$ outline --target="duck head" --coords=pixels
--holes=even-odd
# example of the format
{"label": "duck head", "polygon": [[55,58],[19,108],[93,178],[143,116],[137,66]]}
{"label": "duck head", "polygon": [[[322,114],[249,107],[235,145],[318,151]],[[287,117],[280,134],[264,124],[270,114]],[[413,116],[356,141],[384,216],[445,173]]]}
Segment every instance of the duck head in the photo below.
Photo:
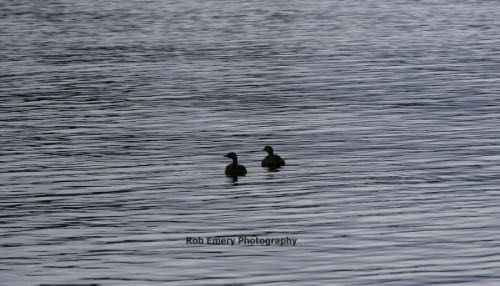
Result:
{"label": "duck head", "polygon": [[237,161],[237,155],[233,152],[231,152],[223,156],[231,159],[234,161]]}
{"label": "duck head", "polygon": [[264,151],[265,151],[271,155],[273,154],[273,148],[270,146],[265,146],[263,150]]}

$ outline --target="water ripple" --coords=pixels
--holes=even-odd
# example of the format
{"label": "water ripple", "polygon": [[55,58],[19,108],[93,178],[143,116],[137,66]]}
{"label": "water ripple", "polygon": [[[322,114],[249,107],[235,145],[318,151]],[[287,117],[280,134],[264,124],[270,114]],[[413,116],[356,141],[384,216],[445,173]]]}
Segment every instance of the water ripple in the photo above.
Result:
{"label": "water ripple", "polygon": [[[0,68],[0,162],[0,247],[0,285],[142,285],[157,284],[224,285],[285,284],[386,285],[496,285],[500,279],[499,229],[497,223],[500,213],[498,127],[500,123],[499,47],[500,10],[494,1],[362,1],[320,1],[305,4],[299,1],[212,2],[139,0],[133,1],[46,1],[42,4],[8,0],[0,3],[2,35]],[[186,245],[186,237],[231,236],[296,237],[297,246]],[[234,150],[250,173],[235,184],[222,175],[227,161],[222,155]],[[272,145],[288,164],[276,173],[260,168],[264,145]]]}

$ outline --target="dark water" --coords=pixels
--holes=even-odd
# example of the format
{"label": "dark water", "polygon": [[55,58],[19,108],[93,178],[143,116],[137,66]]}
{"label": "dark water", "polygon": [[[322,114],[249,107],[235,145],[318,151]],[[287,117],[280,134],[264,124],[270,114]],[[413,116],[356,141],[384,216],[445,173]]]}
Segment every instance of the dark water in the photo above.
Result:
{"label": "dark water", "polygon": [[[153,0],[115,1],[22,1],[4,0],[0,2],[0,247],[0,285],[81,284],[118,285],[253,285],[257,284],[298,285],[498,285],[500,281],[500,166],[500,1],[165,1]],[[296,237],[296,246],[234,246],[186,245],[186,237],[230,236]],[[250,173],[235,186],[224,177],[225,153],[235,151]],[[263,146],[270,143],[288,163],[280,172],[268,172],[260,167]]]}

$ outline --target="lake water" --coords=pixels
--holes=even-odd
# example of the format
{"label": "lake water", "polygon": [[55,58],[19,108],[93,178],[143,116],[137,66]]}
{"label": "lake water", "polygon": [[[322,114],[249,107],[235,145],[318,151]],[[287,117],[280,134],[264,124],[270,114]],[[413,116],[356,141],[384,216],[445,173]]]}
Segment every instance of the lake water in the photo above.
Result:
{"label": "lake water", "polygon": [[[366,0],[270,1],[52,0],[48,1],[4,0],[0,4],[0,252],[0,285],[383,285],[498,285],[500,281],[500,1],[384,1]],[[296,238],[296,245],[207,245],[207,238]],[[233,150],[249,173],[234,184],[223,175],[228,160],[222,156]],[[264,145],[271,145],[288,163],[277,173],[260,168]],[[203,238],[203,245],[186,244],[186,238]]]}

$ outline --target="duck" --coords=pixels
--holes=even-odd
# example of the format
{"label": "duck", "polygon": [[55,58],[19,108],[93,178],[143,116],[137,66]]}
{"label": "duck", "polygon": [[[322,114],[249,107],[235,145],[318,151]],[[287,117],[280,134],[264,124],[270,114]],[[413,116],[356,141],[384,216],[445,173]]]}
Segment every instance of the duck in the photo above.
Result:
{"label": "duck", "polygon": [[237,155],[233,152],[231,152],[223,156],[232,159],[233,161],[232,163],[226,166],[225,171],[225,175],[228,177],[233,177],[244,176],[248,173],[245,167],[246,166],[240,165],[238,163]]}
{"label": "duck", "polygon": [[270,146],[265,146],[263,150],[269,154],[262,160],[261,166],[275,169],[280,167],[285,166],[285,162],[279,155],[275,154],[273,148]]}

